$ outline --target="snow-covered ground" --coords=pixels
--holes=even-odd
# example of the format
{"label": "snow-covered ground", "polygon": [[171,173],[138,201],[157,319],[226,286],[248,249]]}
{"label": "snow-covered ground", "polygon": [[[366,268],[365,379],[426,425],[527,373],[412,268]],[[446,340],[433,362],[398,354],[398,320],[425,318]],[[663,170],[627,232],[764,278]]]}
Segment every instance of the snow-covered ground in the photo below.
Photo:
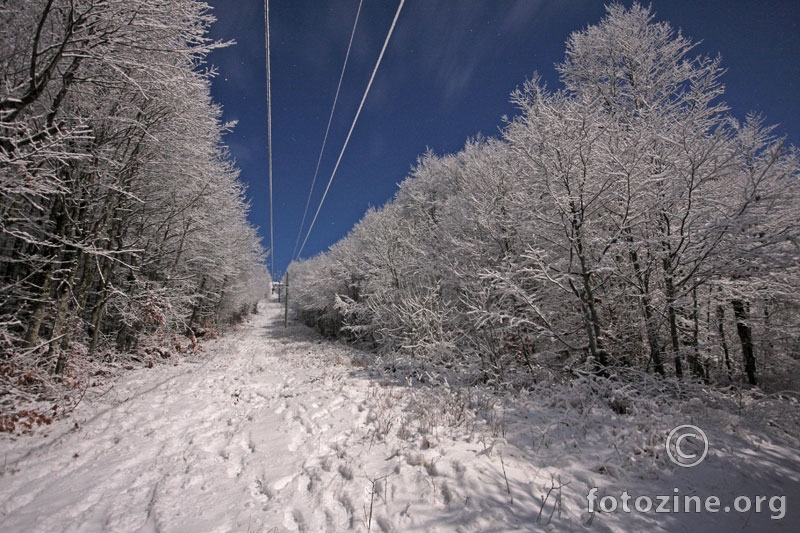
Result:
{"label": "snow-covered ground", "polygon": [[[569,391],[570,384],[512,397],[495,397],[490,391],[421,387],[380,377],[357,364],[363,356],[353,349],[321,339],[302,325],[283,328],[281,307],[273,301],[260,304],[260,313],[231,334],[205,344],[203,352],[178,363],[134,371],[87,396],[70,417],[25,436],[0,437],[0,530],[8,532],[101,531],[227,532],[316,531],[797,531],[800,496],[800,460],[794,427],[797,405],[784,402],[788,411],[752,416],[760,407],[743,405],[743,414],[731,414],[694,399],[675,409],[675,415],[646,418],[648,405],[630,405],[624,416]],[[710,445],[707,459],[695,468],[675,468],[664,455],[664,441],[670,427],[693,422],[708,432]],[[654,513],[658,495],[720,498],[719,513]],[[617,511],[589,514],[587,496],[594,486],[598,497],[615,496]],[[652,512],[636,512],[633,501],[645,495],[655,502]],[[737,495],[750,497],[751,511],[739,513],[732,508]],[[755,495],[766,496],[755,512]],[[631,498],[622,511],[624,490]]]}

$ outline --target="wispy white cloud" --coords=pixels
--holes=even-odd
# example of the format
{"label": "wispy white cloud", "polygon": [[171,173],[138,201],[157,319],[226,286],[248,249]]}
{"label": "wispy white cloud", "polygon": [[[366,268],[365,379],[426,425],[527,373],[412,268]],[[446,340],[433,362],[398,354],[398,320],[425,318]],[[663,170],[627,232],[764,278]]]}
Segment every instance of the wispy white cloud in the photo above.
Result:
{"label": "wispy white cloud", "polygon": [[546,3],[546,0],[517,0],[508,11],[502,23],[502,31],[512,35],[524,32],[530,25],[531,21],[537,17]]}
{"label": "wispy white cloud", "polygon": [[398,43],[408,54],[412,49],[419,68],[419,75],[428,77],[441,92],[445,105],[453,103],[467,94],[480,70],[492,54],[498,38],[510,38],[524,31],[541,10],[544,0],[518,0],[506,3],[509,8],[497,16],[497,5],[489,6],[480,2],[456,2],[440,0],[418,4],[410,13],[406,13],[402,31],[398,36]]}

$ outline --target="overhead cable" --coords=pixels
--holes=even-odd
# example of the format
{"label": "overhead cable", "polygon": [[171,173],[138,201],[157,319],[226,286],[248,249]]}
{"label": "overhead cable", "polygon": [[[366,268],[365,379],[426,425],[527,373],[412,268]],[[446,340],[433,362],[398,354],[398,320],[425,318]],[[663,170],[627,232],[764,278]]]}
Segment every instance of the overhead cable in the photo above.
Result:
{"label": "overhead cable", "polygon": [[373,70],[367,86],[362,98],[354,119],[337,160],[336,164],[330,177],[318,207],[310,225],[308,231],[297,255],[299,257],[308,239],[316,221],[335,175],[359,117],[368,94],[391,37],[404,4],[406,0],[401,0],[398,7],[377,61]]}
{"label": "overhead cable", "polygon": [[363,2],[363,0],[360,0],[352,30],[343,66],[341,72],[336,92],[319,155],[308,196],[298,233],[292,257],[294,260],[297,256],[297,250],[303,230],[310,203],[318,174],[322,158],[325,148],[335,110],[351,50],[353,41]]}
{"label": "overhead cable", "polygon": [[271,94],[270,50],[269,27],[269,0],[265,0],[264,4],[265,8],[265,37],[266,59],[266,78],[267,82],[266,86],[267,96],[268,158],[269,201],[270,248],[271,268],[270,273],[274,278],[275,274],[274,230],[273,203],[273,194],[272,131]]}

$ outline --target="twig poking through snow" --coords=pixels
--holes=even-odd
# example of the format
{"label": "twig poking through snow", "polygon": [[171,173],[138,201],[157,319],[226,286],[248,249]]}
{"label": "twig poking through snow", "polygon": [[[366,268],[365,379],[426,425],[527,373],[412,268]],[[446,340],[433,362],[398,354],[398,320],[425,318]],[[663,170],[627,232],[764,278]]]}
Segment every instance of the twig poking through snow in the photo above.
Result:
{"label": "twig poking through snow", "polygon": [[504,464],[502,452],[499,455],[503,473],[506,485],[507,491],[510,497],[510,502],[512,506],[514,502],[513,497],[513,496],[511,492],[509,483]]}

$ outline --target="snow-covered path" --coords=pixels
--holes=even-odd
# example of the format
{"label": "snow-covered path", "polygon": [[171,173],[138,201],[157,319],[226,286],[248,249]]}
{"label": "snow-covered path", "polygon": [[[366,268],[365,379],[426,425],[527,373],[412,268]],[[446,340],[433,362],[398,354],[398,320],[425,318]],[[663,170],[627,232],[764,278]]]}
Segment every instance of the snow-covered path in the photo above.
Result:
{"label": "snow-covered path", "polygon": [[[74,428],[54,427],[43,443],[32,448],[12,447],[4,457],[6,472],[0,483],[0,529],[7,531],[136,531],[248,531],[309,529],[308,516],[322,505],[333,529],[354,519],[345,504],[319,501],[324,492],[315,473],[334,467],[329,458],[346,453],[330,449],[365,424],[366,408],[357,400],[361,391],[342,379],[349,369],[336,362],[336,349],[312,350],[320,342],[309,336],[305,341],[283,335],[279,306],[270,302],[247,324],[209,348],[212,355],[199,362],[139,370],[117,382],[106,396],[80,409]],[[27,437],[16,444],[32,444]]]}
{"label": "snow-covered path", "polygon": [[[793,531],[800,488],[800,463],[794,438],[775,440],[730,423],[699,404],[695,412],[712,437],[714,448],[705,464],[692,470],[671,468],[663,457],[662,430],[640,424],[650,418],[622,417],[575,396],[566,405],[555,388],[545,396],[497,398],[487,391],[408,386],[375,376],[357,367],[358,351],[322,339],[302,325],[284,327],[281,307],[273,301],[260,304],[260,312],[232,333],[204,344],[204,352],[171,365],[136,370],[89,394],[71,416],[28,436],[0,437],[0,531],[220,532],[345,531],[505,532],[514,531]],[[599,486],[598,496],[643,495],[681,494],[720,495],[724,505],[739,495],[785,495],[780,521],[764,502],[763,513],[587,513],[587,493]],[[665,427],[683,422],[685,414],[663,415]]]}
{"label": "snow-covered path", "polygon": [[[500,460],[494,439],[478,429],[486,425],[467,412],[466,404],[445,404],[453,395],[436,396],[436,390],[416,390],[373,377],[352,364],[359,353],[344,345],[324,341],[303,325],[283,327],[282,308],[274,301],[260,304],[260,312],[232,333],[206,344],[204,353],[175,364],[135,370],[83,400],[69,420],[62,420],[34,434],[0,439],[0,532],[110,531],[219,532],[344,531],[528,531],[538,511],[528,488],[536,477],[523,457]],[[526,502],[509,507],[508,483],[529,493]]]}

